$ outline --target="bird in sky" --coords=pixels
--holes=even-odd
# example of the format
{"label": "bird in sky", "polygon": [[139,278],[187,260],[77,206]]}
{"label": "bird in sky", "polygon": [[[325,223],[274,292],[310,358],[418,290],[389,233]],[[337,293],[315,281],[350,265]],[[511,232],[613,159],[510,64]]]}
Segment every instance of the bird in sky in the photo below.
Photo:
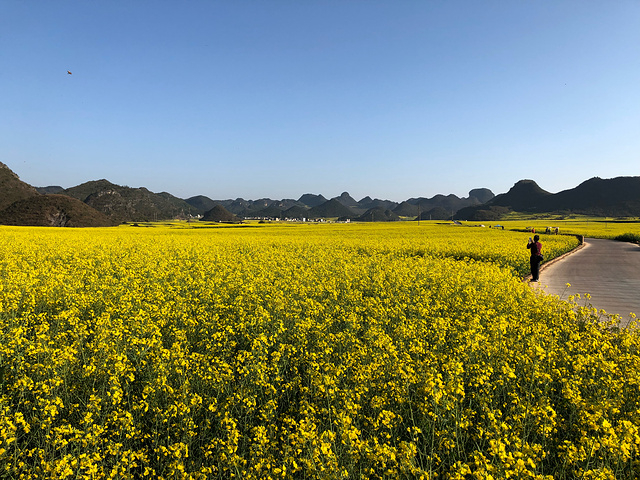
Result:
{"label": "bird in sky", "polygon": [[67,74],[72,75],[72,72],[71,72],[67,70]]}

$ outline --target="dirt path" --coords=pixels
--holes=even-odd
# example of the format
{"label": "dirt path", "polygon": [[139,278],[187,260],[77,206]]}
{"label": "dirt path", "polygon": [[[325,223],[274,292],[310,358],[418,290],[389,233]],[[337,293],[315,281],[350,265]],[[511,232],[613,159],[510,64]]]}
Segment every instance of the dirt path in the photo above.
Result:
{"label": "dirt path", "polygon": [[[585,238],[585,247],[559,261],[549,265],[540,272],[540,287],[548,293],[558,295],[563,299],[567,299],[569,295],[580,294],[583,300],[586,292],[592,296],[588,303],[611,314],[619,314],[625,326],[628,321],[630,311],[640,316],[640,246],[628,243],[602,239]],[[572,284],[568,289],[566,283]]]}

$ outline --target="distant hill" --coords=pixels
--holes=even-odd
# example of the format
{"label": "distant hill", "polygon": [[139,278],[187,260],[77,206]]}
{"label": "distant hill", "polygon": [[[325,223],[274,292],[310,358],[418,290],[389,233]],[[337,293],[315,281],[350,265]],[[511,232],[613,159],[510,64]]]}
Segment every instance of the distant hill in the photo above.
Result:
{"label": "distant hill", "polygon": [[292,199],[283,199],[281,200],[277,200],[272,203],[272,205],[274,205],[284,210],[288,209],[295,206],[303,207],[307,207],[304,204],[296,200]]}
{"label": "distant hill", "polygon": [[69,227],[99,227],[112,226],[113,222],[108,217],[82,202],[66,195],[50,194],[52,195],[39,195],[26,198],[15,202],[0,212],[0,224],[9,225],[42,226]]}
{"label": "distant hill", "polygon": [[393,208],[393,212],[398,215],[404,217],[416,217],[420,216],[421,219],[428,219],[430,214],[432,219],[444,220],[449,218],[458,211],[463,208],[471,206],[479,205],[493,198],[494,194],[491,190],[484,188],[470,190],[468,198],[460,198],[453,194],[446,195],[438,194],[430,198],[418,197],[420,198],[411,198],[398,204]]}
{"label": "distant hill", "polygon": [[191,197],[184,201],[190,205],[202,214],[212,209],[216,204],[213,200],[207,197],[202,195]]}
{"label": "distant hill", "polygon": [[575,213],[600,216],[640,216],[640,176],[633,177],[618,177],[610,179],[592,178],[582,183],[573,189],[565,190],[544,199],[540,203],[540,209],[547,211],[569,211]]}
{"label": "distant hill", "polygon": [[[395,210],[402,204],[402,208],[394,213],[404,216],[416,216],[418,211],[426,211],[437,206],[443,206],[454,211],[464,205],[480,203],[480,199],[484,199],[493,194],[487,189],[476,189],[471,191],[470,199],[460,199],[454,195],[438,195],[430,199],[411,199],[401,204],[388,200],[373,199],[367,196],[357,202],[347,191],[332,199],[343,206],[346,210],[337,206],[334,202],[329,203],[323,195],[304,194],[297,200],[290,199],[274,200],[267,198],[255,200],[246,200],[241,198],[224,200],[214,200],[202,195],[191,197],[186,200],[178,198],[167,192],[154,193],[143,187],[133,188],[114,184],[105,179],[86,182],[67,189],[57,186],[40,187],[41,194],[61,193],[82,201],[107,215],[116,222],[164,220],[184,217],[188,215],[203,214],[218,204],[239,217],[279,216],[286,217],[285,211],[295,207],[300,207],[289,212],[304,218],[314,215],[316,219],[324,216],[354,218],[373,208],[379,207],[385,210]],[[5,206],[16,200],[4,194]],[[32,187],[24,184],[30,191],[29,195],[39,193]]]}
{"label": "distant hill", "polygon": [[344,192],[339,196],[333,198],[345,206],[349,207],[354,214],[361,215],[371,209],[379,207],[385,210],[392,210],[398,205],[397,202],[393,202],[388,200],[373,199],[368,196],[365,197],[359,201],[356,201],[348,192]]}
{"label": "distant hill", "polygon": [[446,209],[442,207],[436,207],[434,208],[420,213],[419,218],[416,218],[416,220],[448,220],[452,218],[452,214],[451,211]]}
{"label": "distant hill", "polygon": [[476,198],[481,204],[490,201],[495,196],[493,192],[489,189],[485,188],[479,188],[477,189],[472,189],[469,193],[469,198]]}
{"label": "distant hill", "polygon": [[92,181],[64,190],[64,194],[80,200],[118,222],[165,220],[183,216],[194,208],[183,200],[165,192],[156,194],[143,187],[135,188],[113,184],[105,179]]}
{"label": "distant hill", "polygon": [[227,200],[214,200],[215,203],[222,206],[230,212],[240,217],[250,216],[258,210],[263,207],[257,208],[253,207],[253,202],[245,200],[242,198],[238,198],[234,200],[229,199]]}
{"label": "distant hill", "polygon": [[[533,180],[520,180],[507,192],[496,196],[487,188],[472,189],[467,197],[460,198],[453,194],[411,198],[399,203],[387,200],[373,199],[367,195],[358,202],[347,192],[328,200],[321,194],[304,194],[298,200],[290,199],[274,200],[267,198],[255,200],[236,199],[216,200],[200,195],[183,200],[167,192],[154,193],[143,187],[137,188],[116,185],[105,179],[87,182],[67,189],[57,186],[35,188],[22,181],[8,166],[0,162],[0,212],[18,201],[46,194],[63,194],[83,202],[106,215],[114,222],[165,220],[208,212],[218,205],[239,217],[325,218],[329,217],[355,219],[373,210],[374,217],[393,219],[395,215],[400,217],[447,218],[478,220],[498,219],[507,212],[579,214],[620,217],[629,216],[640,216],[640,176],[618,177],[610,179],[592,178],[571,189],[554,194],[543,189]],[[388,209],[393,215],[383,214]]]}
{"label": "distant hill", "polygon": [[327,218],[331,217],[346,218],[353,218],[356,216],[350,208],[344,205],[334,198],[334,199],[329,200],[322,204],[314,207],[309,210],[309,218]]}
{"label": "distant hill", "polygon": [[457,210],[462,205],[466,205],[466,202],[462,203],[460,198],[453,194],[446,195],[438,194],[431,198],[420,198],[414,203],[420,207],[421,211],[426,210],[437,207],[441,207],[446,208],[450,210]]}
{"label": "distant hill", "polygon": [[283,218],[300,219],[307,218],[309,215],[309,209],[304,207],[298,206],[293,206],[283,211]]}
{"label": "distant hill", "polygon": [[241,220],[236,216],[230,212],[220,205],[214,205],[214,207],[205,213],[201,220],[202,221],[225,222],[238,222]]}
{"label": "distant hill", "polygon": [[383,207],[375,207],[368,210],[363,214],[354,220],[361,222],[378,222],[399,221],[400,217],[392,211]]}
{"label": "distant hill", "polygon": [[420,207],[417,205],[408,201],[404,201],[399,204],[393,210],[397,215],[402,216],[409,217],[413,217],[418,215],[420,211]]}
{"label": "distant hill", "polygon": [[456,218],[471,220],[497,220],[508,211],[515,211],[527,213],[571,213],[588,215],[620,217],[625,216],[640,216],[640,177],[618,177],[610,179],[603,179],[595,177],[582,183],[577,187],[554,194],[540,188],[534,180],[520,180],[506,193],[495,197],[483,205],[465,208],[456,213]]}
{"label": "distant hill", "polygon": [[358,207],[359,205],[357,201],[351,197],[349,193],[347,192],[343,192],[340,196],[336,197],[333,198],[343,205],[349,207]]}
{"label": "distant hill", "polygon": [[61,193],[64,189],[63,187],[59,186],[47,186],[45,187],[35,187],[38,193],[43,194],[56,194]]}
{"label": "distant hill", "polygon": [[270,199],[266,198],[263,198],[255,200],[251,200],[247,202],[250,206],[253,209],[257,211],[269,207],[274,201]]}
{"label": "distant hill", "polygon": [[380,207],[391,210],[395,209],[398,205],[398,203],[393,201],[377,199],[372,199],[368,196],[358,201],[358,207],[367,210],[373,208]]}
{"label": "distant hill", "polygon": [[553,194],[540,188],[535,181],[526,179],[518,181],[507,193],[498,195],[488,202],[490,205],[503,206],[507,206],[516,211],[534,211],[538,210],[546,198]]}
{"label": "distant hill", "polygon": [[[366,196],[361,199],[361,200],[357,202],[359,206],[369,205],[374,201],[370,196]],[[372,207],[377,206],[379,205],[374,205],[369,208],[374,208]]]}
{"label": "distant hill", "polygon": [[283,211],[294,206],[305,206],[304,204],[298,201],[291,199],[273,200],[268,198],[264,198],[256,200],[246,200],[242,198],[238,198],[234,200],[214,200],[215,203],[224,206],[226,209],[240,217],[252,217],[265,216],[260,213],[261,211],[270,207],[274,207]]}
{"label": "distant hill", "polygon": [[[276,208],[282,212],[282,216],[286,217],[285,211],[293,207],[299,207],[307,209],[304,217],[308,216],[308,209],[320,206],[328,201],[323,195],[304,194],[297,200],[290,199],[274,200],[267,198],[256,200],[247,200],[240,198],[233,200],[216,200],[215,202],[223,206],[233,213],[241,217],[276,217],[280,216]],[[385,208],[392,209],[396,207],[398,203],[386,200],[373,199],[366,197],[358,202],[345,191],[340,196],[332,198],[344,206],[349,208],[349,214],[350,218],[361,214],[370,208],[380,206]]]}
{"label": "distant hill", "polygon": [[535,181],[528,179],[517,181],[512,188],[507,192],[496,196],[484,204],[471,206],[461,209],[455,214],[455,218],[469,220],[497,220],[507,212],[511,210],[521,212],[534,212],[538,210],[546,198],[553,194],[540,188]]}
{"label": "distant hill", "polygon": [[262,209],[257,211],[254,215],[258,217],[283,218],[283,209],[273,204],[272,204]]}
{"label": "distant hill", "polygon": [[[418,206],[421,213],[437,207],[443,208],[449,211],[449,216],[454,213],[463,208],[482,204],[484,199],[492,199],[494,196],[492,191],[485,188],[474,189],[469,192],[469,196],[461,198],[453,194],[446,195],[438,194],[430,198],[412,198],[406,201],[410,204]],[[399,213],[396,209],[396,213],[408,216],[403,213]],[[408,210],[404,206],[404,211]],[[412,215],[418,215],[417,212]]]}
{"label": "distant hill", "polygon": [[17,201],[39,195],[36,189],[32,186],[20,180],[17,174],[14,173],[8,166],[1,162],[0,163],[0,211]]}
{"label": "distant hill", "polygon": [[200,211],[189,204],[184,200],[173,195],[167,192],[162,192],[154,194],[150,192],[152,195],[156,195],[165,199],[178,213],[172,216],[166,218],[185,218],[189,215],[196,215],[200,213]]}
{"label": "distant hill", "polygon": [[324,196],[320,195],[308,194],[304,194],[297,200],[301,203],[309,207],[313,207],[318,206],[326,202],[328,200]]}
{"label": "distant hill", "polygon": [[119,187],[105,179],[100,179],[102,180],[89,181],[73,187],[64,190],[62,193],[84,202],[89,196],[98,192],[107,190]]}
{"label": "distant hill", "polygon": [[495,206],[486,204],[484,205],[464,208],[455,213],[454,218],[460,220],[485,221],[495,221],[500,219],[504,215],[511,211],[510,207],[500,206]]}

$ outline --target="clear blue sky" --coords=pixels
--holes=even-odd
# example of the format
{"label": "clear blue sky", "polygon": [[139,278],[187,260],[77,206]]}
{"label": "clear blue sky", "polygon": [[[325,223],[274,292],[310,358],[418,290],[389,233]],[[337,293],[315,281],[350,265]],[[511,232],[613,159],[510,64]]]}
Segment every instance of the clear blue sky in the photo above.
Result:
{"label": "clear blue sky", "polygon": [[520,179],[530,178],[552,193],[573,187],[590,177],[640,176],[640,0],[395,1],[245,0],[211,1],[113,0],[96,1],[0,0],[0,159],[30,184],[72,186],[102,177],[118,184],[169,192],[183,198],[200,194],[215,198],[296,198],[305,193],[320,193],[329,198],[348,190],[357,201],[365,195],[397,201],[440,193],[466,196],[471,188],[485,187],[502,194]]}

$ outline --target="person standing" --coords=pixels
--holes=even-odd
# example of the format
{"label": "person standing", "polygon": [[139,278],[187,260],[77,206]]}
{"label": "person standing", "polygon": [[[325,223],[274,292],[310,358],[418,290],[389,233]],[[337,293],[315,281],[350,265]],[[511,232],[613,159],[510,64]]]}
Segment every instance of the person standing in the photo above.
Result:
{"label": "person standing", "polygon": [[533,238],[529,237],[529,241],[526,248],[530,249],[530,263],[532,279],[530,280],[533,282],[539,282],[539,274],[540,264],[543,258],[541,252],[542,246],[539,240],[539,235],[535,235]]}

